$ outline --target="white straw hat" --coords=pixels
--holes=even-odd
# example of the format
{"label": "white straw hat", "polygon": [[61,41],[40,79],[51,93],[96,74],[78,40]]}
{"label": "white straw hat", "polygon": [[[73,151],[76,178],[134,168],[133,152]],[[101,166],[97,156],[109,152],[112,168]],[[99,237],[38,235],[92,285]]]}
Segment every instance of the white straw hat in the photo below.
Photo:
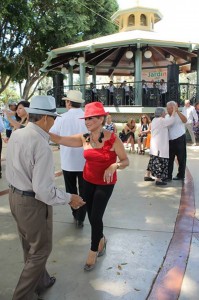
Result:
{"label": "white straw hat", "polygon": [[57,113],[56,109],[56,105],[55,98],[51,96],[46,96],[38,95],[40,96],[36,96],[32,97],[30,104],[30,107],[28,108],[25,107],[25,110],[28,112],[26,113],[35,114],[45,115],[54,116],[59,116]]}
{"label": "white straw hat", "polygon": [[80,103],[84,103],[85,101],[86,100],[82,99],[82,93],[80,91],[76,90],[69,90],[67,94],[67,96],[62,98],[64,100],[68,100],[74,102]]}

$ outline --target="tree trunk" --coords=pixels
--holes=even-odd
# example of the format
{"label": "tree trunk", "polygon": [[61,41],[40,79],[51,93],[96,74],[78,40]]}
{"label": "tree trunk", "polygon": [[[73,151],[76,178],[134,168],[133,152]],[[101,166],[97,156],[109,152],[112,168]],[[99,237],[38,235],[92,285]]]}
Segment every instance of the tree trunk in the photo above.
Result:
{"label": "tree trunk", "polygon": [[0,94],[7,88],[11,80],[11,77],[6,76],[2,76],[1,74],[1,81]]}

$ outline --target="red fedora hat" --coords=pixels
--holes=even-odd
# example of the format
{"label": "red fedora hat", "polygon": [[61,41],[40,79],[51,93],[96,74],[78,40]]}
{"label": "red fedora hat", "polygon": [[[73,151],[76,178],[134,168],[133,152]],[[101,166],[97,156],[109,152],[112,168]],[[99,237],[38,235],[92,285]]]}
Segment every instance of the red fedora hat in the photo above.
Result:
{"label": "red fedora hat", "polygon": [[86,104],[85,107],[84,113],[84,117],[80,119],[84,119],[89,117],[98,116],[105,116],[109,113],[107,112],[105,112],[103,104],[100,102],[91,102],[93,103]]}

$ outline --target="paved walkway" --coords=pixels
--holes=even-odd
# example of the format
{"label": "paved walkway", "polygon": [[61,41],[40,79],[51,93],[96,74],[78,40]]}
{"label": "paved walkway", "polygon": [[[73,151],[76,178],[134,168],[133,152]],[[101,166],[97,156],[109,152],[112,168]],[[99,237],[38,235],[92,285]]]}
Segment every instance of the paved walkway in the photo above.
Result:
{"label": "paved walkway", "polygon": [[[57,277],[57,283],[43,297],[47,300],[114,300],[118,299],[131,300],[143,300],[147,299],[162,300],[199,300],[199,295],[199,195],[199,177],[198,173],[199,165],[199,147],[188,147],[188,160],[185,184],[173,181],[165,187],[156,187],[153,182],[144,182],[143,178],[149,157],[148,154],[141,156],[137,154],[129,154],[130,165],[127,169],[118,172],[119,178],[107,208],[104,218],[105,234],[108,240],[106,255],[98,259],[96,268],[91,273],[84,273],[83,268],[89,247],[90,237],[90,228],[87,218],[83,229],[75,229],[70,208],[61,206],[54,207],[54,244],[52,253],[48,261],[48,271]],[[4,174],[5,170],[5,161],[3,161],[3,177],[0,181],[0,249],[1,265],[0,288],[0,300],[10,300],[23,265],[22,253],[15,225],[8,204],[7,185]],[[52,147],[55,159],[56,185],[64,189],[63,178],[60,174],[59,152],[56,147]],[[5,156],[5,147],[3,151]]]}

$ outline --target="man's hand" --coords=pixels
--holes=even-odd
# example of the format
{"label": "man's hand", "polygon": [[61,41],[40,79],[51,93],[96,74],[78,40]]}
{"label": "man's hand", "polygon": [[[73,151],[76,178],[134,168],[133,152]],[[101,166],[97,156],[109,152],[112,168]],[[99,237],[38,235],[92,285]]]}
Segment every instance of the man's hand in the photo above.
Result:
{"label": "man's hand", "polygon": [[11,111],[7,109],[4,109],[3,111],[4,115],[5,113],[7,117],[11,117],[15,115],[15,112]]}
{"label": "man's hand", "polygon": [[78,195],[74,194],[72,194],[70,199],[71,201],[70,200],[69,205],[74,209],[78,209],[82,206],[86,204],[86,202],[84,202],[82,198]]}

